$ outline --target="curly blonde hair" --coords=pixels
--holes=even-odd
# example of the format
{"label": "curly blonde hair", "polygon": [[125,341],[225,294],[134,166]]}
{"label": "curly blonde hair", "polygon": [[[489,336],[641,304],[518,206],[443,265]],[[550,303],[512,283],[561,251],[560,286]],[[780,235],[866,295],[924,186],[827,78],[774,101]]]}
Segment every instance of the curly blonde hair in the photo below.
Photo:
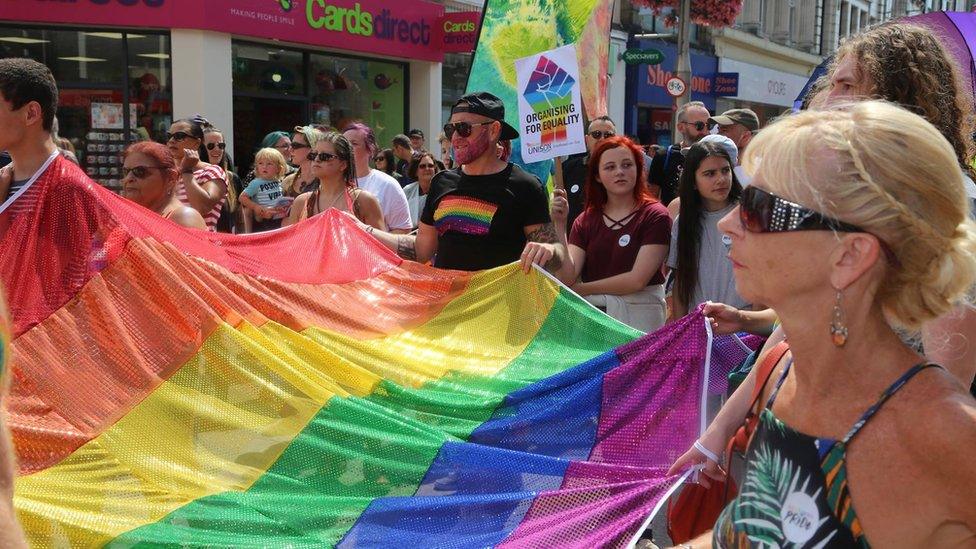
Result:
{"label": "curly blonde hair", "polygon": [[857,61],[857,72],[871,84],[869,96],[894,102],[923,117],[937,128],[952,146],[958,164],[968,169],[973,156],[973,99],[971,94],[963,91],[959,68],[936,34],[924,27],[904,23],[890,22],[872,27],[845,40],[837,51],[828,74],[832,74],[841,60],[852,54]]}
{"label": "curly blonde hair", "polygon": [[818,111],[806,111],[777,121],[756,136],[744,153],[743,166],[775,194],[809,205],[820,212],[859,227],[879,238],[892,251],[896,261],[885,262],[885,270],[876,298],[890,326],[916,332],[924,322],[940,316],[965,297],[965,293],[976,281],[976,224],[968,218],[969,204],[964,188],[962,174],[951,145],[935,127],[917,115],[889,102],[865,101]]}

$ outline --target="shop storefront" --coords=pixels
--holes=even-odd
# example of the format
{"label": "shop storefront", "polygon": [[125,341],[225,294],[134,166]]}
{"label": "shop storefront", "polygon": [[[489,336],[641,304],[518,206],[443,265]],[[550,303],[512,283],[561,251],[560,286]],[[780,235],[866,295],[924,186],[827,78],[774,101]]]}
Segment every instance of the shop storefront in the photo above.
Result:
{"label": "shop storefront", "polygon": [[729,58],[720,58],[718,63],[720,72],[739,73],[738,95],[720,98],[717,103],[718,113],[733,108],[749,108],[756,112],[762,126],[792,108],[794,101],[809,79],[804,76],[776,70]]}
{"label": "shop storefront", "polygon": [[[222,130],[239,166],[246,166],[262,136],[272,130],[288,130],[297,124],[316,123],[338,127],[351,120],[361,120],[376,128],[381,144],[410,127],[418,127],[433,135],[442,124],[442,64],[447,50],[464,57],[465,47],[444,50],[447,42],[469,40],[473,30],[464,24],[444,25],[444,6],[423,0],[400,0],[394,4],[383,0],[210,0],[200,4],[177,0],[22,0],[0,3],[0,57],[29,56],[50,66],[62,91],[59,113],[62,135],[74,143],[88,173],[107,186],[117,186],[121,150],[126,142],[139,139],[161,139],[172,119],[203,114]],[[459,71],[461,63],[451,63]]]}
{"label": "shop storefront", "polygon": [[[674,116],[674,101],[665,88],[666,82],[674,75],[677,56],[676,48],[673,44],[656,41],[639,41],[630,43],[629,48],[647,49],[651,48],[659,50],[664,54],[664,61],[657,65],[632,65],[627,68],[626,110],[625,131],[628,135],[636,135],[642,144],[658,144],[667,147],[671,142],[671,126]],[[692,101],[702,101],[711,112],[715,112],[717,101],[714,79],[718,68],[718,60],[713,56],[693,51],[691,57],[693,79],[690,83]]]}
{"label": "shop storefront", "polygon": [[51,69],[60,86],[60,103],[57,113],[60,135],[69,140],[82,166],[93,179],[112,189],[119,189],[119,155],[125,143],[140,139],[159,139],[167,130],[172,117],[171,75],[169,34],[145,30],[108,31],[96,29],[75,29],[31,28],[2,22],[0,26],[0,57],[29,57],[44,63]]}

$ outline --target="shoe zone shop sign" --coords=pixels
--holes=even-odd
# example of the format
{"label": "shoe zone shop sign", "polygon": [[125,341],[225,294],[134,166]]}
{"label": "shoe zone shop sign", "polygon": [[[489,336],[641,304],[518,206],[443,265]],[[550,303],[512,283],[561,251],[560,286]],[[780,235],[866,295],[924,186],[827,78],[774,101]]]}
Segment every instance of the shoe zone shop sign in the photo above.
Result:
{"label": "shoe zone shop sign", "polygon": [[377,54],[432,61],[441,61],[445,50],[471,48],[474,40],[459,35],[474,33],[480,23],[477,18],[445,22],[444,6],[420,0],[242,0],[58,0],[0,0],[0,19],[27,22],[170,29],[181,28],[206,30]]}
{"label": "shoe zone shop sign", "polygon": [[[663,62],[653,65],[638,64],[628,67],[628,79],[629,95],[634,98],[637,104],[657,106],[671,105],[674,99],[668,94],[666,86],[668,80],[676,75],[676,66],[677,52],[675,46],[664,43],[643,41],[633,47],[637,49],[655,48],[664,54]],[[688,84],[691,90],[691,100],[704,102],[710,111],[715,112],[717,97],[734,96],[738,93],[738,73],[718,73],[718,59],[713,56],[692,53],[691,57],[692,73],[693,77]]]}

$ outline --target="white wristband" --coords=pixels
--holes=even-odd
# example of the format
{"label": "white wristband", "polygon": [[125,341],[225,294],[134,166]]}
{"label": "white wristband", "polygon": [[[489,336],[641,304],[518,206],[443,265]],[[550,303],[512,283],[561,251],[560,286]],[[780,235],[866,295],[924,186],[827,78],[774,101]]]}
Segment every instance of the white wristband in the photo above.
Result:
{"label": "white wristband", "polygon": [[697,439],[692,446],[708,459],[720,465],[721,463],[719,456],[713,452],[703,446]]}

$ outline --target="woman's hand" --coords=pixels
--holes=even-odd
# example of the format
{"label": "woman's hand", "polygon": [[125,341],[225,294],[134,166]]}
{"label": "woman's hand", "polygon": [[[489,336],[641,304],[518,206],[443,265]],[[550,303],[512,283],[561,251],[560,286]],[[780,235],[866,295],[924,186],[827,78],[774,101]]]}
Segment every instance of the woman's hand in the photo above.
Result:
{"label": "woman's hand", "polygon": [[698,482],[706,488],[711,487],[711,480],[724,481],[727,475],[725,470],[723,470],[720,464],[710,457],[706,456],[696,445],[700,445],[717,457],[721,458],[723,449],[716,450],[708,448],[700,438],[691,448],[679,457],[669,469],[667,474],[672,475],[676,474],[688,467],[700,464],[704,464]]}
{"label": "woman's hand", "polygon": [[196,169],[200,162],[199,151],[191,149],[184,149],[184,156],[181,163],[181,171],[184,173],[191,173]]}
{"label": "woman's hand", "polygon": [[558,188],[554,190],[551,206],[551,217],[554,225],[565,228],[568,220],[568,212],[569,208],[566,190]]}
{"label": "woman's hand", "polygon": [[544,267],[552,258],[555,254],[555,249],[553,244],[536,242],[527,242],[522,254],[520,264],[524,273],[528,274],[534,264]]}
{"label": "woman's hand", "polygon": [[715,335],[724,335],[744,331],[745,327],[745,320],[740,310],[732,306],[721,303],[706,302],[703,309],[703,313],[711,324],[713,331]]}

